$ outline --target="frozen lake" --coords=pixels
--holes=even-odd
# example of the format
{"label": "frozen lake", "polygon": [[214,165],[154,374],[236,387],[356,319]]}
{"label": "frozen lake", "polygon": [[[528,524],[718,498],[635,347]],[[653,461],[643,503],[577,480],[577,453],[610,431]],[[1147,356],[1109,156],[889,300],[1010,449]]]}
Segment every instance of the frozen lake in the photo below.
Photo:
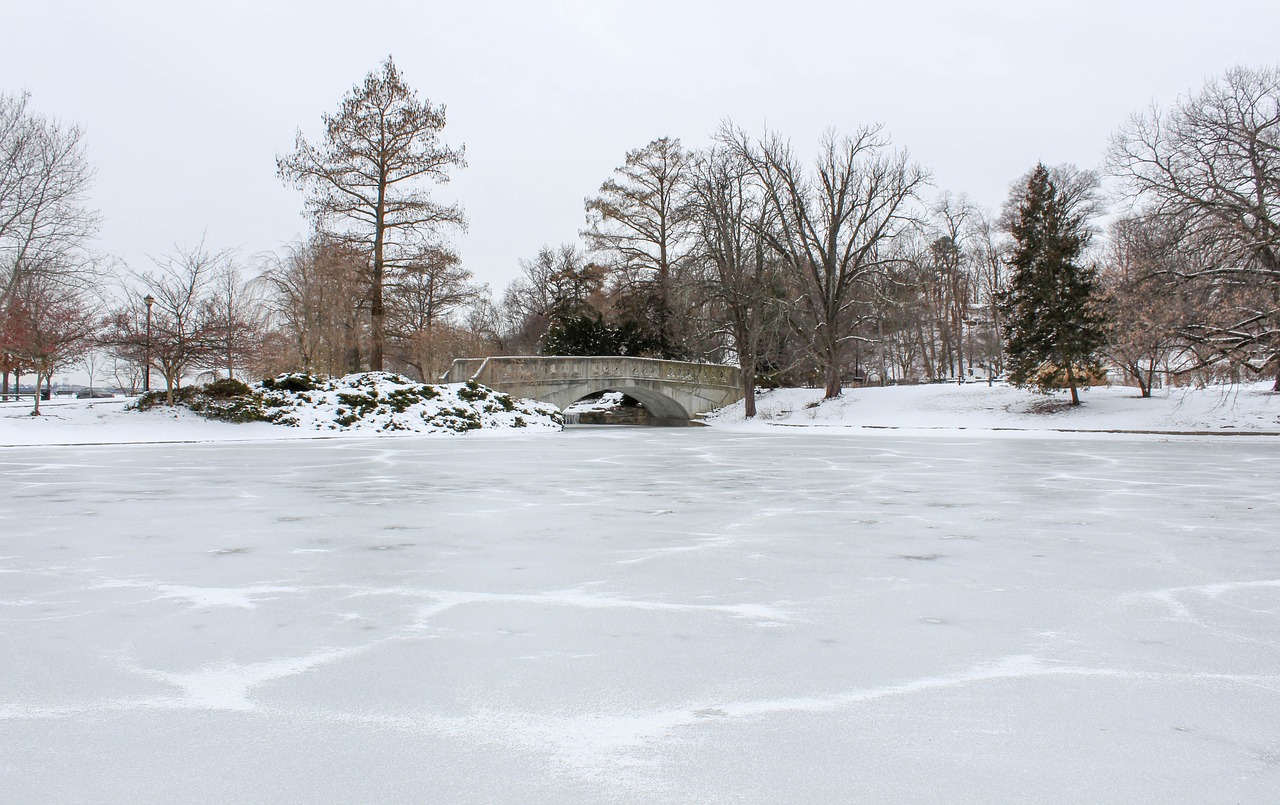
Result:
{"label": "frozen lake", "polygon": [[558,436],[5,449],[0,455],[0,799],[9,802],[430,802],[451,803],[675,802],[1259,802],[1280,800],[1280,449],[1276,439],[867,437],[778,428],[778,432],[582,428]]}

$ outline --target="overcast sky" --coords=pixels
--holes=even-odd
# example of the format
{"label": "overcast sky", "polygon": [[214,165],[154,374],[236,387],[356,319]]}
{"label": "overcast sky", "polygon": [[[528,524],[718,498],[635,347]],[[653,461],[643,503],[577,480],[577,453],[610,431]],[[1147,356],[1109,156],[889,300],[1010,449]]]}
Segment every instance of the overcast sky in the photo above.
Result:
{"label": "overcast sky", "polygon": [[583,204],[630,150],[665,135],[699,147],[726,117],[752,133],[778,129],[806,153],[825,129],[851,133],[861,124],[882,123],[895,142],[933,173],[936,188],[962,192],[989,209],[1000,206],[1009,183],[1039,161],[1098,167],[1109,135],[1131,114],[1154,101],[1164,106],[1234,65],[1276,65],[1280,3],[1271,2],[982,2],[830,2],[541,0],[365,3],[299,2],[73,2],[17,0],[3,4],[0,93],[31,92],[34,111],[83,126],[97,176],[92,199],[106,217],[99,247],[137,267],[179,243],[238,248],[244,257],[281,247],[306,231],[301,194],[282,185],[275,173],[275,156],[292,149],[297,129],[317,140],[323,113],[336,111],[344,94],[392,53],[406,81],[424,97],[449,109],[444,141],[466,145],[470,166],[434,193],[466,207],[471,229],[453,240],[476,277],[500,290],[541,245],[575,241],[584,219]]}

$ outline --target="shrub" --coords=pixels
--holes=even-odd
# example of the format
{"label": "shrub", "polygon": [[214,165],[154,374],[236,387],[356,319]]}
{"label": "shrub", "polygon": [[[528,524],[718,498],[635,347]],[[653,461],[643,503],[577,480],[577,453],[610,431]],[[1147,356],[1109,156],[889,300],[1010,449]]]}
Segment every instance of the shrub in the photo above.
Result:
{"label": "shrub", "polygon": [[424,415],[424,420],[434,423],[458,432],[462,432],[482,428],[482,422],[478,414],[469,409],[455,406],[441,411],[434,417]]}
{"label": "shrub", "polygon": [[469,402],[477,402],[489,398],[489,390],[473,380],[469,380],[457,392],[458,397],[464,401]]}
{"label": "shrub", "polygon": [[[162,390],[148,392],[140,396],[133,406],[140,411],[145,411],[161,405],[167,405],[167,392]],[[197,400],[200,390],[196,388],[187,387],[174,390],[174,406],[185,406],[190,407],[193,402]]]}
{"label": "shrub", "polygon": [[359,421],[360,417],[357,413],[340,409],[335,412],[339,415],[334,420],[343,427],[349,427]]}
{"label": "shrub", "polygon": [[337,398],[340,403],[352,409],[358,417],[366,416],[376,411],[380,403],[376,398],[376,390],[372,390],[370,395],[355,393],[338,393]]}
{"label": "shrub", "polygon": [[281,412],[277,411],[268,412],[264,410],[261,398],[254,393],[243,396],[220,400],[215,398],[205,397],[191,405],[192,410],[208,418],[233,423],[242,423],[264,421],[268,422],[277,421]]}
{"label": "shrub", "polygon": [[245,396],[251,393],[250,387],[243,382],[230,378],[217,380],[204,386],[202,390],[205,396],[214,399],[227,399]]}
{"label": "shrub", "polygon": [[416,404],[424,400],[429,400],[439,395],[431,386],[424,386],[416,388],[407,388],[395,389],[387,394],[386,403],[397,413],[401,413]]}
{"label": "shrub", "polygon": [[263,389],[291,392],[302,392],[314,390],[319,386],[319,380],[308,373],[287,373],[274,378],[267,378],[262,381]]}

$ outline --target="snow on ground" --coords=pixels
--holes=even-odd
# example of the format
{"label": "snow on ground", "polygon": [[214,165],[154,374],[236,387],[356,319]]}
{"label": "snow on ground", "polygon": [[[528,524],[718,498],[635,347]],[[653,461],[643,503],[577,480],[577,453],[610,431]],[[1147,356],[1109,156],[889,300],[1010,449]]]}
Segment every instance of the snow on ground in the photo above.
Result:
{"label": "snow on ground", "polygon": [[[846,389],[837,400],[823,402],[821,389],[781,389],[760,393],[757,403],[757,419],[747,426],[767,425],[845,427],[870,429],[971,430],[1214,432],[1263,432],[1280,434],[1280,394],[1271,391],[1272,382],[1245,385],[1157,390],[1152,398],[1142,399],[1135,388],[1119,386],[1083,389],[1081,406],[1070,406],[1067,393],[1044,395],[999,383],[989,388],[986,383],[944,384]],[[714,425],[744,425],[742,402],[706,417]]]}
{"label": "snow on ground", "polygon": [[[1084,392],[1084,404],[1074,408],[1065,404],[1064,395],[1047,396],[999,384],[972,383],[963,386],[940,384],[845,390],[838,400],[822,403],[820,389],[785,389],[763,392],[758,399],[758,418],[744,423],[741,402],[704,418],[711,425],[738,429],[783,426],[850,427],[868,432],[886,429],[938,432],[968,430],[1049,432],[1054,430],[1252,433],[1280,433],[1280,395],[1271,392],[1269,383],[1227,387],[1158,390],[1153,398],[1143,399],[1130,387],[1093,388]],[[369,436],[351,428],[330,428],[337,405],[335,393],[326,393],[324,412],[306,416],[306,428],[293,428],[263,423],[233,424],[213,422],[184,411],[156,410],[141,413],[125,410],[128,399],[90,400],[61,399],[42,403],[43,417],[29,417],[30,403],[0,402],[0,445],[135,443],[153,441],[224,441]],[[580,406],[591,410],[608,402]]]}
{"label": "snow on ground", "polygon": [[41,403],[41,416],[30,416],[31,403],[0,402],[0,446],[43,444],[91,444],[184,441],[233,441],[375,435],[444,435],[485,431],[560,432],[562,419],[554,406],[530,400],[516,400],[481,386],[462,384],[417,384],[390,373],[359,373],[340,378],[321,380],[299,391],[286,391],[281,383],[271,390],[256,386],[256,404],[288,424],[257,422],[228,423],[212,421],[181,406],[160,406],[144,411],[133,410],[136,399],[120,398],[93,400],[57,399]]}
{"label": "snow on ground", "polygon": [[[560,412],[555,406],[531,400],[519,400],[475,383],[421,384],[391,372],[363,372],[337,378],[317,379],[306,375],[288,374],[255,385],[254,392],[272,421],[308,430],[328,432],[405,433],[423,434],[464,432],[482,429],[530,428],[557,431],[561,429]],[[288,388],[290,381],[300,382],[301,388]]]}
{"label": "snow on ground", "polygon": [[125,410],[136,398],[117,397],[96,400],[56,399],[40,403],[41,417],[30,416],[31,402],[0,402],[0,446],[205,441],[229,441],[263,439],[315,439],[318,433],[261,422],[232,424],[208,420],[183,408],[164,408],[141,412]]}
{"label": "snow on ground", "polygon": [[625,396],[622,392],[605,392],[598,398],[581,400],[567,407],[565,413],[601,412],[614,410],[623,404]]}

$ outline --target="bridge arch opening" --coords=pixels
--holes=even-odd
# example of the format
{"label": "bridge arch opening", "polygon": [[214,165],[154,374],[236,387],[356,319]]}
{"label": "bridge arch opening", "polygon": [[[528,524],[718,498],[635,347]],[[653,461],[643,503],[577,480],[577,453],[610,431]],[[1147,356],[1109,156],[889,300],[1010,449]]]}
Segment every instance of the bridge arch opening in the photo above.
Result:
{"label": "bridge arch opening", "polygon": [[555,403],[563,410],[578,401],[609,392],[617,392],[633,400],[645,409],[649,416],[649,424],[658,425],[686,425],[692,418],[689,412],[678,402],[660,391],[635,385],[615,383],[597,388],[585,386],[573,390]]}

